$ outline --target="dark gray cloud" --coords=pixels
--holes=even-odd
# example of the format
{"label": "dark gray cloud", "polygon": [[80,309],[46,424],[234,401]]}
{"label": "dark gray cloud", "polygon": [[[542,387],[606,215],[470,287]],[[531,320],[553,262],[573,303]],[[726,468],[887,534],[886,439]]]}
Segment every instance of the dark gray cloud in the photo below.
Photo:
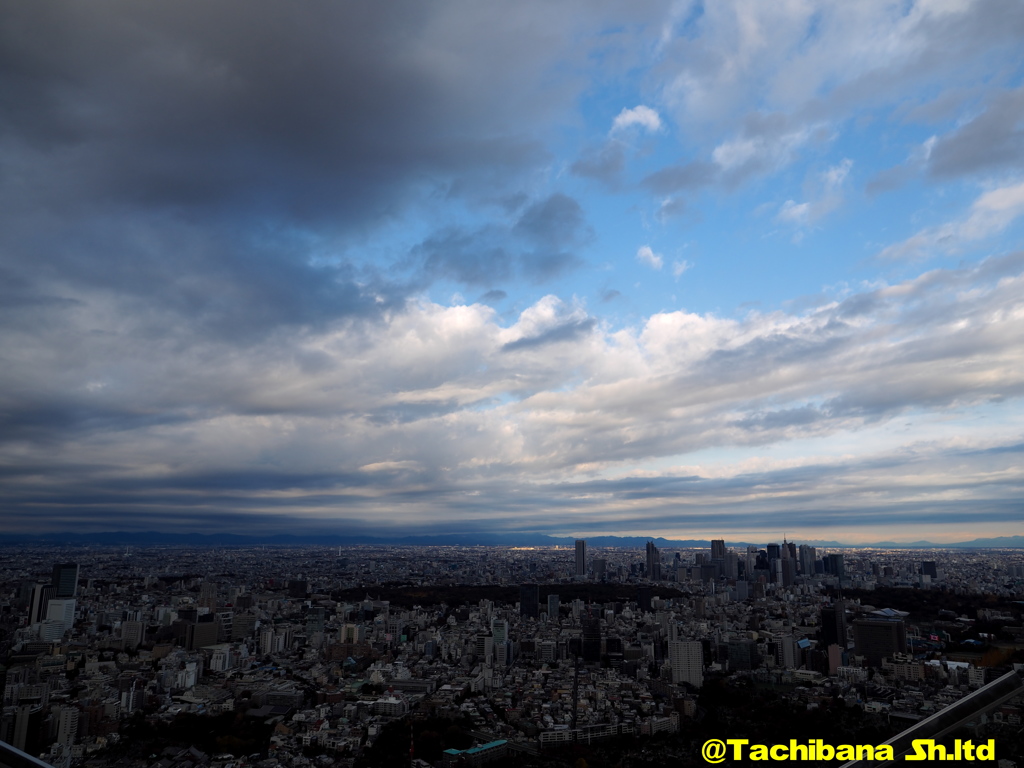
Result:
{"label": "dark gray cloud", "polygon": [[620,183],[625,166],[625,147],[621,142],[613,140],[596,147],[588,148],[570,167],[570,171],[577,176],[595,179],[610,187],[616,187]]}
{"label": "dark gray cloud", "polygon": [[999,93],[981,114],[937,141],[931,151],[928,166],[929,173],[936,178],[945,178],[995,170],[1005,171],[1024,167],[1024,88]]}
{"label": "dark gray cloud", "polygon": [[583,263],[574,251],[592,240],[592,231],[586,222],[582,208],[574,198],[560,192],[526,206],[512,225],[491,224],[472,230],[456,227],[450,227],[435,233],[412,249],[410,265],[417,264],[426,281],[445,278],[474,286],[486,286],[516,278],[538,283],[553,277]]}
{"label": "dark gray cloud", "polygon": [[700,188],[708,185],[714,182],[718,175],[718,168],[714,163],[699,161],[693,161],[685,163],[666,167],[646,177],[640,184],[656,194],[663,195]]}
{"label": "dark gray cloud", "polygon": [[913,180],[921,171],[920,164],[909,164],[905,163],[882,170],[873,175],[865,185],[865,190],[868,195],[876,195],[898,189]]}
{"label": "dark gray cloud", "polygon": [[[2,323],[25,322],[12,308],[72,301],[114,307],[154,333],[258,340],[282,327],[307,328],[396,310],[432,276],[485,285],[487,270],[501,274],[501,253],[474,253],[450,231],[439,226],[435,241],[453,236],[452,253],[411,279],[398,277],[358,248],[378,225],[397,222],[426,198],[440,194],[473,206],[500,199],[521,210],[524,178],[550,159],[538,136],[543,127],[567,112],[584,81],[568,74],[552,75],[551,66],[587,52],[565,50],[562,31],[606,24],[608,8],[581,15],[569,7],[545,11],[546,25],[535,24],[535,9],[484,7],[456,0],[435,4],[313,1],[300,10],[268,2],[182,0],[173,4],[104,0],[87,5],[59,1],[48,5],[26,4],[6,8],[0,27],[0,262],[6,274]],[[536,283],[575,265],[581,212],[575,201],[557,195],[535,203],[521,215],[522,251],[515,274]],[[625,15],[643,17],[652,9],[637,7]]]}
{"label": "dark gray cloud", "polygon": [[589,239],[590,235],[582,208],[576,200],[564,194],[556,193],[545,199],[537,202],[527,208],[513,228],[513,233],[523,237],[541,251],[559,251]]}
{"label": "dark gray cloud", "polygon": [[512,279],[519,256],[508,251],[503,231],[496,227],[486,227],[472,232],[451,228],[435,234],[414,248],[413,256],[422,261],[422,270],[431,278],[443,277],[469,285],[484,286]]}
{"label": "dark gray cloud", "polygon": [[502,351],[508,352],[535,348],[551,344],[572,341],[592,333],[596,325],[596,320],[592,318],[580,319],[561,324],[535,335],[521,338],[503,345]]}
{"label": "dark gray cloud", "polygon": [[[543,49],[546,40],[521,29],[512,34],[477,27],[477,40],[463,36],[457,26],[437,32],[435,15],[413,2],[382,8],[373,3],[310,2],[300,11],[265,2],[181,2],[172,4],[102,1],[93,4],[59,3],[42,8],[32,4],[10,9],[0,30],[5,101],[3,136],[9,150],[23,147],[18,159],[45,173],[33,191],[41,195],[48,177],[75,168],[69,194],[97,196],[129,205],[170,206],[206,212],[212,209],[256,220],[269,215],[299,222],[332,220],[350,225],[392,212],[402,184],[422,173],[473,173],[476,167],[514,169],[542,158],[544,153],[526,131],[527,120],[557,111],[562,93],[538,90],[528,100],[520,78],[538,73],[523,73],[521,52],[511,49],[513,42]],[[433,56],[432,45],[446,45],[456,67]],[[484,85],[503,92],[500,102],[483,91]],[[480,56],[476,45],[493,45],[487,57]]]}

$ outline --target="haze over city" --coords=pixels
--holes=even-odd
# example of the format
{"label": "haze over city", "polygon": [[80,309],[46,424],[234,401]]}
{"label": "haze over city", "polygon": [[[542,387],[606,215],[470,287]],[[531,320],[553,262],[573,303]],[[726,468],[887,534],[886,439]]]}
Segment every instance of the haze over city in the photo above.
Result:
{"label": "haze over city", "polygon": [[1021,534],[1024,433],[1024,228],[1024,5],[1004,2],[750,2],[378,3],[98,2],[5,3],[0,35],[0,337],[0,532],[347,533],[539,532],[561,537],[648,536],[683,539],[951,542]]}

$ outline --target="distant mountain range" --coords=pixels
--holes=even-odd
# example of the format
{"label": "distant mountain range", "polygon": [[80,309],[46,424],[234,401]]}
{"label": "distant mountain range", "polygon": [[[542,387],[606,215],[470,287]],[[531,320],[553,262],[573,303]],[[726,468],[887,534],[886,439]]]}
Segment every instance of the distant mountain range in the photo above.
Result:
{"label": "distant mountain range", "polygon": [[[219,547],[276,546],[446,546],[509,546],[530,547],[573,546],[575,540],[570,537],[555,537],[534,533],[469,533],[401,536],[383,535],[378,536],[334,534],[291,535],[287,534],[250,535],[231,534],[166,533],[150,531],[146,532],[59,533],[27,534],[0,533],[0,544],[100,545],[123,546],[185,545]],[[836,541],[804,540],[797,542],[821,548],[889,548],[893,549],[962,548],[1024,548],[1024,536],[1015,535],[951,543],[920,541],[906,543],[887,541],[863,544],[848,544]],[[650,540],[663,549],[710,548],[710,540],[668,540],[663,538],[639,537],[598,536],[586,538],[589,548],[604,547],[642,549]],[[749,542],[727,541],[729,547],[747,547]],[[761,548],[766,542],[750,542]]]}

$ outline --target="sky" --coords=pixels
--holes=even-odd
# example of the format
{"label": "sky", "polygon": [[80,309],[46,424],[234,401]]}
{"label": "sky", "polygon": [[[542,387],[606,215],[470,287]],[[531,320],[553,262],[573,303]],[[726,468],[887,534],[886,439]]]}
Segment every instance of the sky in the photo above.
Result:
{"label": "sky", "polygon": [[736,0],[661,2],[419,0],[281,3],[256,0],[3,2],[0,27],[0,529],[7,532],[108,531],[409,534],[486,531],[746,540],[957,541],[1024,532],[1024,4],[993,0]]}

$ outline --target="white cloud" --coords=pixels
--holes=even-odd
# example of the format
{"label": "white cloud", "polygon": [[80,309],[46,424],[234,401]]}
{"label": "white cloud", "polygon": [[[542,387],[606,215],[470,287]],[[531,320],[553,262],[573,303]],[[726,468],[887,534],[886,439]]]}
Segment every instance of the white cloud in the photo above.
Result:
{"label": "white cloud", "polygon": [[798,204],[792,200],[787,200],[781,207],[777,216],[779,220],[803,226],[807,223],[810,211],[810,204],[806,202]]}
{"label": "white cloud", "polygon": [[[708,146],[728,185],[775,171],[792,163],[807,140],[839,131],[852,115],[876,114],[880,109],[907,110],[908,95],[934,91],[958,93],[960,102],[978,85],[979,72],[989,79],[999,57],[1014,56],[1019,44],[1019,14],[1007,17],[1004,5],[986,0],[941,3],[924,0],[905,3],[877,0],[841,4],[824,0],[789,0],[767,3],[756,0],[723,0],[703,5],[701,14],[688,17],[686,30],[678,28],[678,7],[663,30],[657,72],[661,77],[660,101],[691,145]],[[976,152],[994,163],[1006,147]]]}
{"label": "white cloud", "polygon": [[689,262],[685,260],[673,262],[673,276],[678,279],[683,274],[694,266]]}
{"label": "white cloud", "polygon": [[937,252],[950,253],[958,251],[969,243],[998,235],[1024,213],[1024,182],[991,190],[981,195],[975,200],[966,216],[956,221],[923,229],[901,242],[888,246],[879,253],[879,258],[886,259],[926,258]]}
{"label": "white cloud", "polygon": [[636,259],[640,262],[656,270],[660,270],[663,265],[663,259],[662,255],[655,253],[649,246],[645,245],[639,248],[636,254]]}
{"label": "white cloud", "polygon": [[614,118],[611,130],[612,134],[621,132],[635,126],[643,128],[650,132],[659,132],[662,127],[661,119],[657,111],[643,104],[631,109],[624,109]]}
{"label": "white cloud", "polygon": [[812,200],[799,203],[791,199],[784,202],[778,211],[777,220],[803,228],[813,225],[840,206],[843,200],[842,187],[853,165],[853,161],[847,158],[836,165],[830,167],[823,172],[808,186],[808,190],[813,196]]}
{"label": "white cloud", "polygon": [[968,1],[951,3],[919,2],[901,4],[880,0],[866,0],[856,3],[834,3],[827,0],[792,0],[767,4],[756,0],[724,0],[704,6],[704,12],[691,31],[662,44],[668,76],[663,95],[683,124],[725,126],[752,109],[793,114],[833,108],[841,109],[850,102],[874,104],[898,98],[908,84],[959,80],[971,61],[985,54],[984,38],[988,37],[993,43],[1008,44],[1014,34],[1008,29],[999,41],[985,25],[986,18],[999,13],[998,4]]}
{"label": "white cloud", "polygon": [[712,151],[712,159],[726,175],[740,178],[753,173],[770,172],[783,168],[794,161],[800,148],[807,143],[821,126],[811,125],[792,130],[788,130],[775,126],[752,129],[752,133],[721,142]]}
{"label": "white cloud", "polygon": [[839,189],[845,180],[853,164],[852,159],[846,158],[838,164],[826,170],[822,175],[822,181],[827,191],[834,191]]}

